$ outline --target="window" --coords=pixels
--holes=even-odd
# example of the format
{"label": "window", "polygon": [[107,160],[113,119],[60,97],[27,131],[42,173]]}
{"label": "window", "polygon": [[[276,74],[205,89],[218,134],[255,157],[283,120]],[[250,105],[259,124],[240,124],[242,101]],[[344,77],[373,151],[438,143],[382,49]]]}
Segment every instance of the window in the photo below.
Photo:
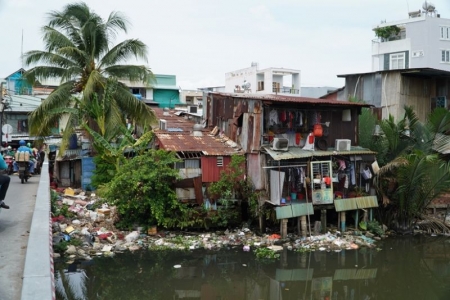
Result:
{"label": "window", "polygon": [[185,169],[185,162],[183,161],[181,162],[176,162],[175,165],[175,169]]}
{"label": "window", "polygon": [[390,70],[395,69],[404,69],[405,67],[405,53],[396,53],[390,55]]}
{"label": "window", "polygon": [[450,27],[445,26],[441,26],[440,29],[440,39],[443,40],[450,40]]}
{"label": "window", "polygon": [[217,166],[219,167],[223,167],[223,158],[222,156],[218,156],[217,159]]}
{"label": "window", "polygon": [[258,81],[258,91],[263,91],[264,89],[264,81]]}
{"label": "window", "polygon": [[441,50],[441,62],[448,63],[450,63],[450,50]]}

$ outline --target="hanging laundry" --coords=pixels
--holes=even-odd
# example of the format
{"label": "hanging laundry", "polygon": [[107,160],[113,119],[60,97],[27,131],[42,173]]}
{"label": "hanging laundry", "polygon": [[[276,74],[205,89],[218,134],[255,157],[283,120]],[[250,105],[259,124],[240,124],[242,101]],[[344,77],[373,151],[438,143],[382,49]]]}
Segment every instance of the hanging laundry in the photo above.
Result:
{"label": "hanging laundry", "polygon": [[284,110],[283,109],[280,113],[280,121],[282,122],[286,122],[287,118],[286,111]]}
{"label": "hanging laundry", "polygon": [[356,185],[356,179],[355,166],[353,162],[351,162],[349,166],[350,172],[350,180],[352,185]]}
{"label": "hanging laundry", "polygon": [[303,113],[301,111],[297,111],[296,114],[296,119],[295,119],[297,124],[300,126],[304,125],[303,124]]}
{"label": "hanging laundry", "polygon": [[349,179],[347,175],[345,175],[345,179],[344,186],[345,189],[348,189],[349,185]]}
{"label": "hanging laundry", "polygon": [[269,126],[278,124],[279,123],[278,112],[276,110],[272,109],[269,114]]}

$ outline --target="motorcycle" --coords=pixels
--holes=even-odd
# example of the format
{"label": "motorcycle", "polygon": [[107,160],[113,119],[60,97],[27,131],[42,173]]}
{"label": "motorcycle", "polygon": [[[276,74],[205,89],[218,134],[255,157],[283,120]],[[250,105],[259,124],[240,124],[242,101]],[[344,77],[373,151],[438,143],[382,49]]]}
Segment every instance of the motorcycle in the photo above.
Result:
{"label": "motorcycle", "polygon": [[16,152],[15,156],[15,160],[18,166],[19,173],[19,177],[21,181],[21,183],[27,182],[31,175],[29,171],[30,165],[30,153],[28,152]]}
{"label": "motorcycle", "polygon": [[19,178],[21,179],[21,183],[27,182],[28,180],[31,176],[29,170],[29,162],[27,161],[19,161],[17,162],[19,169]]}
{"label": "motorcycle", "polygon": [[13,174],[13,169],[14,157],[10,155],[5,155],[4,158],[4,160],[7,165],[6,173],[9,175]]}

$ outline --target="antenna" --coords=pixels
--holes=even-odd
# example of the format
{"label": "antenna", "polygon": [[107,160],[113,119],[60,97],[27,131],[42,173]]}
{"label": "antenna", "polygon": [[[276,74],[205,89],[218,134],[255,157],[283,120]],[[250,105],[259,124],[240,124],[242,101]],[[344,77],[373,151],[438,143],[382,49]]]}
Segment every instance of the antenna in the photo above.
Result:
{"label": "antenna", "polygon": [[23,57],[24,59],[23,52],[23,28],[22,30],[21,45],[21,66],[23,69],[24,65],[24,61]]}

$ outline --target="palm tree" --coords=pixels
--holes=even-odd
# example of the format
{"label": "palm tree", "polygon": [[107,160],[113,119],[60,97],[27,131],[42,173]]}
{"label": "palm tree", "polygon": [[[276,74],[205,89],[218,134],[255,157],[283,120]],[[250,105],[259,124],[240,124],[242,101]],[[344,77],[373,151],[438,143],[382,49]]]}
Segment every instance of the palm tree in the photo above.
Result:
{"label": "palm tree", "polygon": [[[52,127],[65,115],[69,114],[69,124],[81,121],[100,132],[104,135],[105,131],[117,128],[117,124],[124,124],[125,117],[131,118],[141,127],[150,126],[155,118],[153,111],[141,101],[136,99],[125,85],[121,83],[114,84],[112,89],[106,92],[108,79],[113,80],[127,80],[131,82],[143,82],[149,84],[154,78],[150,69],[143,65],[129,65],[124,63],[131,58],[147,60],[147,46],[138,39],[128,39],[115,45],[113,43],[116,34],[122,31],[127,32],[127,21],[124,16],[116,12],[111,13],[106,21],[90,9],[86,4],[82,3],[67,4],[62,11],[53,11],[49,13],[50,20],[48,24],[42,28],[45,50],[35,50],[25,53],[26,64],[34,67],[24,74],[30,82],[34,83],[38,80],[57,78],[61,80],[60,86],[51,93],[29,117],[31,135],[42,137],[48,136]],[[102,112],[101,124],[95,118],[104,107],[100,106],[101,100],[108,93],[108,109]],[[70,124],[65,131],[64,140],[70,136]]]}
{"label": "palm tree", "polygon": [[412,108],[405,106],[405,117],[396,124],[392,117],[381,122],[381,126],[389,158],[389,162],[383,166],[375,177],[374,182],[383,201],[386,220],[390,223],[394,220],[396,229],[405,232],[409,232],[417,220],[422,218],[427,207],[432,201],[443,193],[448,191],[450,184],[450,164],[443,155],[449,150],[450,136],[446,134],[450,131],[450,112],[444,109],[436,109],[429,115],[425,124],[419,122]]}

